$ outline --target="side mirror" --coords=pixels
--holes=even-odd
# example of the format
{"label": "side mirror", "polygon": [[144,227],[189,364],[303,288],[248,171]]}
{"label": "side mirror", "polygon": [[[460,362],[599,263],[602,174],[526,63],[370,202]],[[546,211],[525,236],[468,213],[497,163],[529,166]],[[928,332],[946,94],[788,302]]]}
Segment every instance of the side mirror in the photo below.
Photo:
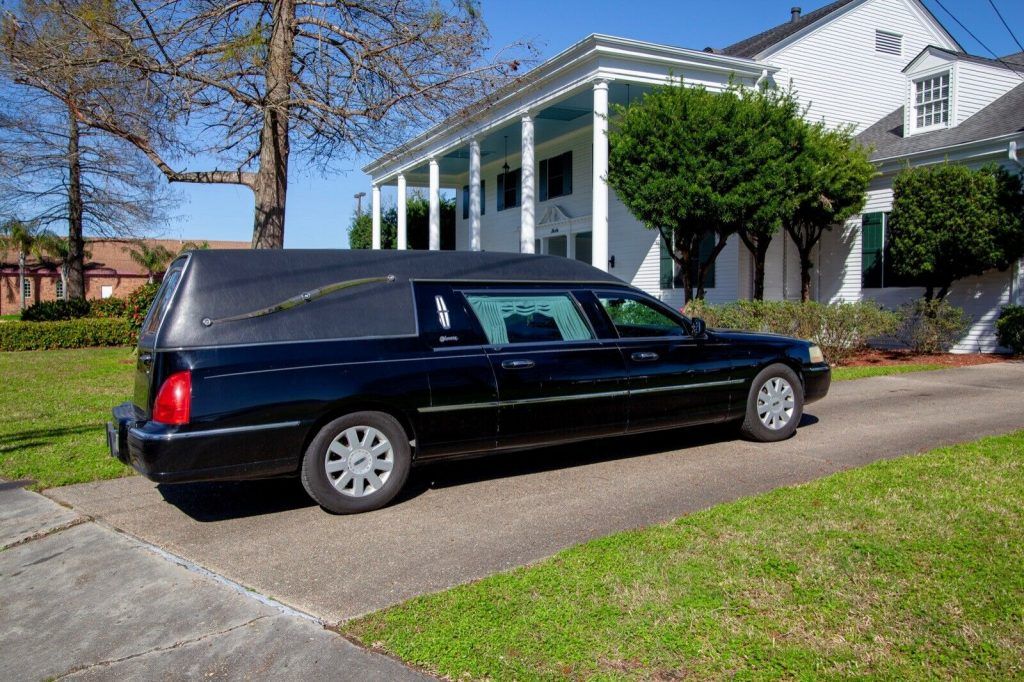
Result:
{"label": "side mirror", "polygon": [[706,324],[703,319],[696,317],[691,319],[692,336],[697,337],[701,337],[705,335],[706,329]]}

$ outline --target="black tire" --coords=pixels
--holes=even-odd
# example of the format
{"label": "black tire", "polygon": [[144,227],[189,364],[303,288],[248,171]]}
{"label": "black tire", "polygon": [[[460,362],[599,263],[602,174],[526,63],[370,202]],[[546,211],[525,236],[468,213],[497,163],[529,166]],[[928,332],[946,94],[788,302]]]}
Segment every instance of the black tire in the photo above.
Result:
{"label": "black tire", "polygon": [[[748,439],[761,442],[774,442],[783,440],[793,435],[803,415],[804,399],[802,383],[794,370],[784,364],[773,364],[761,371],[752,382],[748,395],[745,416],[740,428],[741,434]],[[778,380],[784,381],[791,388],[792,400],[791,411],[786,408],[787,399],[781,399],[773,395],[773,402],[765,405],[759,405],[759,396],[763,388],[770,392],[783,385]],[[767,425],[762,419],[759,413],[759,407],[763,411],[765,406],[769,407],[766,417],[770,422],[779,425],[775,427]],[[786,417],[785,423],[781,423],[782,417]]]}
{"label": "black tire", "polygon": [[[395,497],[405,484],[411,465],[411,453],[407,434],[395,418],[385,413],[368,411],[349,414],[336,419],[325,425],[311,442],[304,455],[301,470],[301,481],[308,494],[325,510],[340,514],[360,513],[383,507]],[[382,455],[373,455],[373,451],[385,445],[381,437],[387,440],[388,449]],[[375,478],[383,483],[378,487],[372,484],[370,479]],[[335,470],[330,474],[327,469],[329,462]],[[349,438],[353,433],[357,442],[351,443]],[[388,472],[383,469],[388,463],[392,467]]]}

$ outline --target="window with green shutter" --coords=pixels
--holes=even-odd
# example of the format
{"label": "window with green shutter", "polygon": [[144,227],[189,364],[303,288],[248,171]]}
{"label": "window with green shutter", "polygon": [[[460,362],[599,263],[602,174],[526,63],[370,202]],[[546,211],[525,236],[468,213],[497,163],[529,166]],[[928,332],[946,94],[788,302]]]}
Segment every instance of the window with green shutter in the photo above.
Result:
{"label": "window with green shutter", "polygon": [[541,161],[539,165],[539,200],[544,201],[549,199],[572,194],[572,152],[568,151],[560,155]]}
{"label": "window with green shutter", "polygon": [[885,230],[886,214],[879,212],[862,215],[862,288],[880,288],[884,287],[885,255]]}
{"label": "window with green shutter", "polygon": [[[681,281],[677,281],[677,266],[665,242],[661,238],[660,243],[660,287],[665,290],[682,287]],[[712,231],[705,235],[699,246],[698,259],[692,263],[691,277],[693,282],[696,287],[699,265],[708,259],[716,244],[716,236]],[[705,281],[705,289],[715,288],[716,270],[717,262],[711,265],[707,273]]]}

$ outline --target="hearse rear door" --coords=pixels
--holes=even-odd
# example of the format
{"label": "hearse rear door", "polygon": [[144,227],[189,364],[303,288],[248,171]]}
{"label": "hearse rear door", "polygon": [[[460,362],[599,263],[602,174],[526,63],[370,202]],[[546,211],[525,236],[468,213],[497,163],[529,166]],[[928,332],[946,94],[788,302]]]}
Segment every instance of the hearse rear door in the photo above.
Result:
{"label": "hearse rear door", "polygon": [[495,377],[484,349],[484,340],[462,296],[453,292],[451,285],[418,281],[415,285],[418,323],[421,339],[425,344],[423,360],[430,386],[430,404],[419,408],[416,415],[417,459],[427,459],[437,456],[448,456],[492,450],[496,444],[498,391]]}
{"label": "hearse rear door", "polygon": [[598,338],[575,298],[568,290],[518,288],[468,291],[462,292],[488,340],[487,353],[499,387],[498,448],[514,448],[568,441],[586,437],[624,433],[626,424],[627,381],[625,364],[614,340]]}

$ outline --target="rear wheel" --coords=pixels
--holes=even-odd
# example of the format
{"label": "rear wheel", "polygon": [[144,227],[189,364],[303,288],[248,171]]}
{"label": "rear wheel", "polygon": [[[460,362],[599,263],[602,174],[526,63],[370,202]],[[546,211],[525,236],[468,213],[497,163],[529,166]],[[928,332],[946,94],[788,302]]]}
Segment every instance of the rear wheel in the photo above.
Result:
{"label": "rear wheel", "polygon": [[753,381],[748,396],[745,416],[740,431],[746,437],[754,441],[769,442],[782,440],[791,436],[795,431],[802,417],[803,411],[803,388],[798,376],[790,367],[780,364],[773,364],[760,372]]}
{"label": "rear wheel", "polygon": [[377,412],[358,412],[338,418],[324,426],[311,443],[304,455],[301,472],[302,483],[308,494],[326,510],[341,514],[362,512],[377,509],[391,501],[404,485],[410,469],[411,456],[408,438],[398,421],[388,414]]}

